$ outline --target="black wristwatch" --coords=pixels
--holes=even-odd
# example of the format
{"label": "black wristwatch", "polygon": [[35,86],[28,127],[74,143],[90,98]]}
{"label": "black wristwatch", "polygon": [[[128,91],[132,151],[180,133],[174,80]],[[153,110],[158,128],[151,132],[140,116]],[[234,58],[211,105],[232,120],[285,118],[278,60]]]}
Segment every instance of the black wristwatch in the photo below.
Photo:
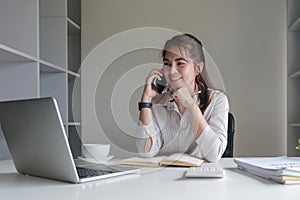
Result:
{"label": "black wristwatch", "polygon": [[140,102],[139,101],[138,106],[139,111],[141,111],[142,108],[152,108],[152,103]]}

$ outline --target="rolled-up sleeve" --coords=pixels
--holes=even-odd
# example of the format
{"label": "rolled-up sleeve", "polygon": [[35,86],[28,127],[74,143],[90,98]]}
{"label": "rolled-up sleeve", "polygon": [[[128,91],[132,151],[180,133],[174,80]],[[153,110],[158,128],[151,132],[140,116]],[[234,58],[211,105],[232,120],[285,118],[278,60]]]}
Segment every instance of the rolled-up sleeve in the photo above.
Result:
{"label": "rolled-up sleeve", "polygon": [[[160,134],[160,130],[154,120],[150,124],[146,125],[142,124],[141,120],[140,122],[139,120],[136,132],[137,137],[136,142],[137,149],[140,155],[144,157],[152,157],[156,155],[159,151],[162,144],[162,139]],[[146,152],[146,145],[147,139],[150,137],[152,137],[152,144],[151,148],[149,152]]]}
{"label": "rolled-up sleeve", "polygon": [[210,112],[209,118],[207,119],[208,125],[202,132],[200,136],[195,141],[200,149],[199,156],[211,162],[215,162],[219,160],[222,156],[226,148],[227,144],[227,138],[228,118],[229,106],[227,98],[224,93],[219,93]]}

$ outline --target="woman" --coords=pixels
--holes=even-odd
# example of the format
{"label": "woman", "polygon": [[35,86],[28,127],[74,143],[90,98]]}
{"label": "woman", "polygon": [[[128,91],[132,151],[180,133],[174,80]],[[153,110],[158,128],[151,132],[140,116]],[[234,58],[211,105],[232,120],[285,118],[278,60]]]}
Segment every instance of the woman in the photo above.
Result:
{"label": "woman", "polygon": [[[205,61],[202,43],[195,37],[189,34],[184,34],[175,36],[167,41],[162,51],[163,69],[153,69],[147,77],[146,82],[139,107],[140,112],[137,133],[140,136],[137,139],[137,149],[142,156],[151,157],[157,155],[166,155],[177,152],[187,153],[208,160],[206,161],[214,162],[220,159],[227,145],[227,136],[228,116],[229,106],[227,98],[223,92],[209,88],[204,78],[206,73],[205,66]],[[165,77],[167,84],[162,94],[159,94],[157,88],[152,82],[156,79],[160,80]]]}

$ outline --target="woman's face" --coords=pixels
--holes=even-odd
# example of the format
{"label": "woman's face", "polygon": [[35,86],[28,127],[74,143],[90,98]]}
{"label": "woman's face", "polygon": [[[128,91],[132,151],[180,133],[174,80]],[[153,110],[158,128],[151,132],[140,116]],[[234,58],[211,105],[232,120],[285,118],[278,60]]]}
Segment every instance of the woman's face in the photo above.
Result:
{"label": "woman's face", "polygon": [[167,82],[170,86],[172,89],[176,90],[182,87],[188,87],[191,93],[194,92],[195,88],[195,77],[199,74],[199,70],[195,67],[193,62],[180,52],[180,50],[177,46],[173,46],[166,50],[167,51],[163,60],[164,67],[163,68],[163,72]]}

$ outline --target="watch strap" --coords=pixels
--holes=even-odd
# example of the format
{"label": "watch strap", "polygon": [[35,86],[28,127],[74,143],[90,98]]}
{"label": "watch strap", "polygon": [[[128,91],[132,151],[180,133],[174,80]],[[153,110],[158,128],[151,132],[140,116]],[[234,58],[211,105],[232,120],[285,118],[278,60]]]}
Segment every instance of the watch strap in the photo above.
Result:
{"label": "watch strap", "polygon": [[152,108],[152,103],[143,102],[139,102],[138,104],[138,108],[140,112],[142,108]]}

